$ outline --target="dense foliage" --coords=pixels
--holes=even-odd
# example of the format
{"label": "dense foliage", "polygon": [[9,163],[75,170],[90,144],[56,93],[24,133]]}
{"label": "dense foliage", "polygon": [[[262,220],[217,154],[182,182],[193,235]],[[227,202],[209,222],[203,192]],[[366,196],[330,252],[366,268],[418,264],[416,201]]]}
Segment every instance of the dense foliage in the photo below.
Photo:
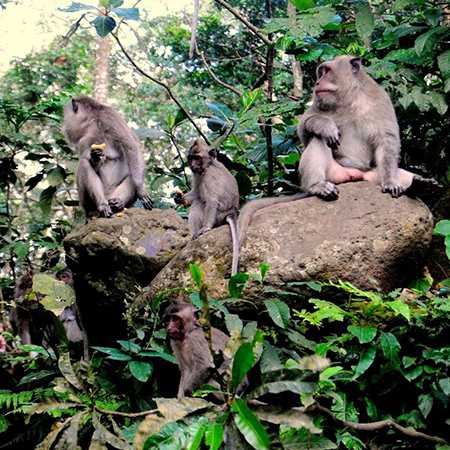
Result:
{"label": "dense foliage", "polygon": [[[445,3],[422,0],[357,1],[327,0],[291,0],[296,10],[288,17],[286,0],[231,0],[227,3],[257,27],[257,35],[216,1],[202,8],[197,33],[197,54],[189,57],[190,19],[189,14],[146,19],[136,7],[124,8],[121,0],[100,0],[106,12],[100,15],[93,4],[74,3],[66,9],[68,19],[74,22],[86,13],[84,29],[75,27],[49,49],[15,61],[0,81],[0,407],[0,448],[75,448],[218,449],[226,439],[228,448],[345,449],[382,448],[448,449],[450,433],[449,280],[433,279],[428,272],[412,286],[387,294],[362,291],[347,283],[308,283],[309,296],[300,295],[294,285],[272,293],[262,312],[254,310],[240,317],[233,313],[235,302],[245,302],[245,284],[251,282],[263,284],[268,268],[264,263],[259,274],[238,274],[229,281],[229,299],[209,299],[200,267],[191,267],[197,290],[185,294],[203,311],[202,322],[206,329],[212,324],[227,331],[232,338],[226,350],[234,362],[222,386],[225,400],[220,406],[211,401],[209,386],[182,402],[172,399],[178,379],[174,367],[160,315],[168,299],[162,294],[149,304],[145,323],[131,323],[128,339],[93,348],[90,362],[81,359],[81,349],[70,346],[56,316],[75,299],[72,289],[54,277],[66,265],[62,239],[81,221],[74,184],[75,157],[59,131],[63,105],[73,94],[93,92],[93,35],[114,35],[126,48],[128,57],[116,46],[110,60],[111,99],[137,129],[147,148],[147,182],[157,207],[173,206],[171,196],[175,188],[188,189],[183,150],[197,133],[187,112],[212,141],[233,125],[233,132],[221,147],[238,181],[242,200],[273,191],[294,191],[298,184],[296,169],[302,150],[295,133],[298,115],[307,107],[318,61],[346,53],[362,56],[370,74],[387,89],[393,99],[402,132],[402,165],[437,178],[447,189],[450,183],[450,155],[447,148],[450,125],[450,12]],[[54,334],[35,345],[22,345],[7,319],[16,306],[13,292],[23,274],[34,272],[33,284],[19,304],[52,322]],[[441,220],[435,228],[438,244],[450,259],[450,220]],[[145,72],[168,86],[169,90],[130,69],[130,58]],[[300,90],[295,90],[291,66],[296,62],[301,68]],[[128,44],[131,23],[138,38],[135,44]],[[247,375],[249,384],[242,394],[238,388]],[[181,108],[172,101],[171,94],[179,101]],[[9,3],[0,1],[0,9]]]}

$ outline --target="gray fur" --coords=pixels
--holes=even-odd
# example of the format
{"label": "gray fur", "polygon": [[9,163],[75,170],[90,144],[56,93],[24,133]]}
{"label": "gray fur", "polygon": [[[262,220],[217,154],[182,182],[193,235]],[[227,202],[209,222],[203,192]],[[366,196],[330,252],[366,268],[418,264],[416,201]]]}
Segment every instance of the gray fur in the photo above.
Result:
{"label": "gray fur", "polygon": [[[151,209],[152,205],[151,200],[144,187],[144,179],[145,165],[140,144],[135,134],[128,126],[120,114],[110,107],[102,104],[87,96],[81,96],[74,99],[65,106],[64,111],[63,132],[69,145],[75,147],[80,156],[80,160],[77,172],[77,184],[80,202],[88,217],[95,215],[109,217],[114,213],[130,206],[138,198],[142,200],[145,208]],[[91,144],[107,144],[104,152],[91,150]]]}

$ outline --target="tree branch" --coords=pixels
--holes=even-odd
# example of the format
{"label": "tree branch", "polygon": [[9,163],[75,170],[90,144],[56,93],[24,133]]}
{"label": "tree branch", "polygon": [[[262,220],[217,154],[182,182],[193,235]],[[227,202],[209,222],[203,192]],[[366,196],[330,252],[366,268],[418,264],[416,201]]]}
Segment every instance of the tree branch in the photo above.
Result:
{"label": "tree branch", "polygon": [[99,412],[104,414],[120,416],[125,417],[138,417],[151,414],[158,412],[158,409],[143,411],[135,413],[129,413],[117,411],[105,410],[96,406],[94,406],[95,410]]}
{"label": "tree branch", "polygon": [[213,0],[217,3],[222,6],[232,14],[246,26],[250,31],[267,45],[271,46],[274,44],[271,39],[262,34],[260,30],[255,26],[242,14],[230,5],[224,0]]}
{"label": "tree branch", "polygon": [[161,87],[164,88],[168,95],[186,116],[186,117],[191,123],[199,134],[205,141],[209,145],[209,141],[198,125],[196,124],[194,119],[189,112],[180,102],[175,96],[168,85],[149,74],[139,67],[126,50],[118,37],[115,33],[111,33],[111,34],[118,44],[121,50],[128,60],[136,70],[139,73]]}
{"label": "tree branch", "polygon": [[334,415],[332,411],[317,403],[305,408],[305,413],[313,411],[319,411],[324,413],[330,417],[335,421],[349,428],[360,431],[376,431],[392,427],[409,437],[417,439],[419,438],[438,443],[447,444],[447,441],[437,436],[430,435],[417,431],[414,429],[404,427],[391,419],[374,422],[364,423],[358,423],[339,419]]}
{"label": "tree branch", "polygon": [[231,91],[240,97],[241,95],[242,97],[242,92],[238,89],[222,80],[218,78],[216,74],[213,71],[206,59],[203,52],[199,50],[197,46],[195,47],[196,52],[200,57],[205,67],[210,75],[216,83],[222,86]]}

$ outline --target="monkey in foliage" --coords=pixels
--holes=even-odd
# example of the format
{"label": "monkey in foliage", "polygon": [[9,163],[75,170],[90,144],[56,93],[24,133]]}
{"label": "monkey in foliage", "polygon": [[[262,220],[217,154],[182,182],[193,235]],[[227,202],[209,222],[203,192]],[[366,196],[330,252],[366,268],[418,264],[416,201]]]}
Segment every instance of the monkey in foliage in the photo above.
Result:
{"label": "monkey in foliage", "polygon": [[134,203],[136,199],[140,199],[145,209],[152,209],[152,202],[144,186],[144,176],[145,166],[141,148],[138,138],[128,126],[122,116],[112,108],[98,102],[87,96],[80,96],[67,103],[64,109],[63,132],[69,145],[75,147],[80,156],[77,174],[77,185],[80,202],[88,218],[97,215],[101,217],[109,217]]}
{"label": "monkey in foliage", "polygon": [[[193,391],[205,383],[217,385],[217,383],[213,376],[216,371],[214,362],[205,333],[199,324],[195,315],[195,309],[191,304],[183,302],[175,302],[168,306],[165,311],[163,319],[166,325],[167,333],[169,337],[172,350],[177,360],[181,375],[177,397],[180,398],[191,395]],[[215,328],[211,328],[212,344],[212,349],[213,353],[218,353],[223,351],[229,338],[225,333]],[[229,365],[229,361],[225,357],[224,360],[218,371],[223,374]]]}

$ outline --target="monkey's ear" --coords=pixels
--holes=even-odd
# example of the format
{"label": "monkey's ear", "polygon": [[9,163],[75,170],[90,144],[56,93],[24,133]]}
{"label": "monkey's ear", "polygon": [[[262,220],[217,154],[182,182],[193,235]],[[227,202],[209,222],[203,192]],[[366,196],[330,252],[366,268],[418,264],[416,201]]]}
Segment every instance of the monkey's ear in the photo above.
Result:
{"label": "monkey's ear", "polygon": [[215,148],[211,148],[213,149],[210,149],[208,153],[209,153],[209,155],[213,158],[217,158],[217,150]]}
{"label": "monkey's ear", "polygon": [[76,113],[78,112],[78,107],[79,109],[77,101],[74,99],[71,100],[73,112]]}
{"label": "monkey's ear", "polygon": [[360,70],[362,63],[361,58],[357,57],[350,59],[350,63],[352,67],[352,72],[356,74]]}

